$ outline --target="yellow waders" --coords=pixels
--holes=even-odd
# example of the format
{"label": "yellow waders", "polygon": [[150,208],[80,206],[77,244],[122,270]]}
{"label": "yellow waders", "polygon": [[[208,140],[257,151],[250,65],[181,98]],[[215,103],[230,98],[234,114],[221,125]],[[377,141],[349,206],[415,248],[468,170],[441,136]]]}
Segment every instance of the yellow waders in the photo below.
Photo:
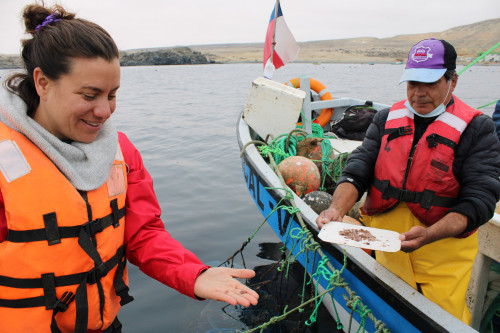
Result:
{"label": "yellow waders", "polygon": [[[407,253],[400,251],[393,253],[376,251],[376,257],[377,261],[414,288],[418,289],[417,284],[425,296],[465,323],[470,325],[471,316],[466,304],[466,294],[473,264],[477,253],[478,247],[477,232],[468,237],[461,239],[453,237],[440,240],[426,245],[411,253]],[[401,202],[392,210],[386,213],[371,216],[363,215],[363,221],[367,226],[395,231],[401,233],[408,231],[412,226],[425,226],[411,212],[405,203]]]}

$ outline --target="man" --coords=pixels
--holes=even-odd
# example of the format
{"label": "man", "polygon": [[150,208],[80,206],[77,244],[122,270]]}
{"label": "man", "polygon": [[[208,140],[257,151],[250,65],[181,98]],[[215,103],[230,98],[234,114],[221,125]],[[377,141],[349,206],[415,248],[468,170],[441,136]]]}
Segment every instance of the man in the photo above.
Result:
{"label": "man", "polygon": [[456,86],[458,77],[455,72],[457,55],[453,46],[443,40],[429,39],[420,42],[411,48],[406,67],[400,82],[407,82],[407,100],[396,103],[389,109],[378,112],[368,130],[362,145],[351,154],[334,193],[331,206],[319,215],[317,222],[319,228],[331,221],[341,221],[343,217],[367,189],[367,198],[361,210],[363,221],[367,226],[398,231],[401,235],[401,251],[394,253],[376,252],[376,259],[386,267],[424,295],[461,320],[470,325],[470,314],[465,303],[465,296],[473,263],[477,252],[477,236],[476,229],[491,218],[500,195],[500,146],[492,119],[471,108],[452,94]]}
{"label": "man", "polygon": [[500,100],[498,100],[495,106],[494,113],[493,111],[492,118],[494,122],[495,123],[497,136],[500,138]]}

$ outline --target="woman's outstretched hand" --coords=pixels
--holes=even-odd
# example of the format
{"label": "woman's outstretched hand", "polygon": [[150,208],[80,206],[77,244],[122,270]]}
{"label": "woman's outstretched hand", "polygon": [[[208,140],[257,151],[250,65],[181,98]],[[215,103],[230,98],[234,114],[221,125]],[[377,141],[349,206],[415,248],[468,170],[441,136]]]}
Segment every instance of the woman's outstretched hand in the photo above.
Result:
{"label": "woman's outstretched hand", "polygon": [[235,269],[224,267],[213,267],[208,269],[199,275],[195,282],[194,291],[195,295],[200,298],[209,299],[226,302],[232,305],[241,305],[246,307],[257,304],[259,296],[256,292],[240,282],[235,278],[244,279],[255,277],[255,273],[253,270],[245,269]]}

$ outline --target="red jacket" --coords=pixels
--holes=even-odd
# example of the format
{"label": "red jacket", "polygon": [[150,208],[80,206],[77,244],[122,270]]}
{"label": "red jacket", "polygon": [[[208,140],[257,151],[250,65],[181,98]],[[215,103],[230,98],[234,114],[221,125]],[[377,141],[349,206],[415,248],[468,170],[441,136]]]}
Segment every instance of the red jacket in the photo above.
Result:
{"label": "red jacket", "polygon": [[454,103],[434,121],[430,124],[418,143],[413,142],[413,133],[415,129],[412,113],[404,106],[403,101],[397,103],[391,108],[386,122],[385,129],[375,167],[374,181],[371,187],[363,209],[367,214],[371,215],[389,210],[399,201],[403,201],[407,203],[414,216],[427,225],[431,225],[443,217],[453,204],[460,190],[460,185],[453,172],[453,165],[455,148],[458,143],[463,132],[473,118],[482,113],[471,108],[457,98]]}
{"label": "red jacket", "polygon": [[[126,213],[125,217],[126,223],[124,239],[124,244],[126,248],[126,257],[131,263],[137,266],[145,273],[158,281],[175,289],[181,293],[194,298],[194,282],[201,272],[210,267],[203,264],[193,253],[186,249],[167,232],[161,219],[161,210],[154,192],[152,178],[144,167],[140,154],[124,133],[118,133],[119,141],[125,161],[130,171],[127,176],[128,186],[126,200]],[[6,239],[7,227],[3,197],[0,192],[0,242]]]}

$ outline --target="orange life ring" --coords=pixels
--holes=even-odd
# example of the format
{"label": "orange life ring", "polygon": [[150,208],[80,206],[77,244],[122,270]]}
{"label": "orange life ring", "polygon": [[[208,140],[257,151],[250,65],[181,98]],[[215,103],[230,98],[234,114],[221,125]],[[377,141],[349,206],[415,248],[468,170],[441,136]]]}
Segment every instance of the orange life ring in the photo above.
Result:
{"label": "orange life ring", "polygon": [[[310,82],[310,88],[314,91],[320,96],[321,100],[331,100],[333,99],[331,94],[322,83],[312,78],[309,78]],[[319,124],[323,127],[326,125],[331,118],[333,114],[333,108],[324,108],[321,113],[313,122]],[[300,78],[294,78],[284,84],[290,86],[297,88],[300,88]]]}

